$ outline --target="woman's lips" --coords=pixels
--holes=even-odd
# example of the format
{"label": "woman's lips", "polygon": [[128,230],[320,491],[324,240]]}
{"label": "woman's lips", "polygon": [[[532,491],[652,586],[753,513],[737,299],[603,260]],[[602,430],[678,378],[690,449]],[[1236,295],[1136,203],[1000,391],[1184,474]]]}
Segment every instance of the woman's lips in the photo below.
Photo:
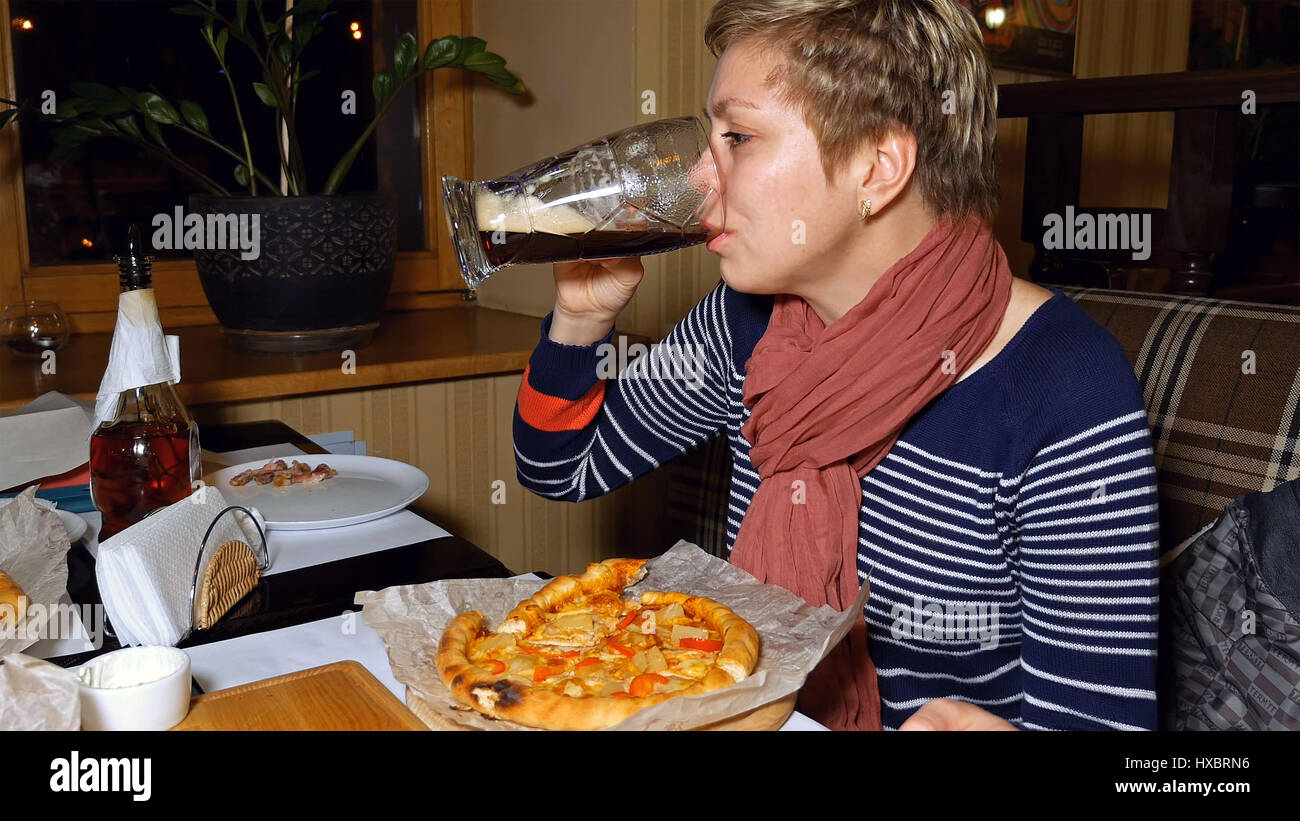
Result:
{"label": "woman's lips", "polygon": [[716,236],[706,244],[707,251],[714,252],[732,233],[724,231]]}

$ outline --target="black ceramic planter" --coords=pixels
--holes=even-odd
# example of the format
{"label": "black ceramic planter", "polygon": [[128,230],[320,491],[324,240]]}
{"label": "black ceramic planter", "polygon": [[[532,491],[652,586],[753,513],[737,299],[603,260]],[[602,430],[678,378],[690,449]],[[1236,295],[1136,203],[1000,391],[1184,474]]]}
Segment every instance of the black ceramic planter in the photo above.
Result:
{"label": "black ceramic planter", "polygon": [[396,203],[390,194],[375,194],[292,197],[225,197],[197,194],[190,197],[189,213],[203,215],[246,216],[250,228],[256,214],[259,232],[256,258],[245,259],[240,247],[194,249],[199,279],[208,301],[228,337],[243,349],[276,352],[301,352],[361,347],[369,342],[392,283],[396,251]]}

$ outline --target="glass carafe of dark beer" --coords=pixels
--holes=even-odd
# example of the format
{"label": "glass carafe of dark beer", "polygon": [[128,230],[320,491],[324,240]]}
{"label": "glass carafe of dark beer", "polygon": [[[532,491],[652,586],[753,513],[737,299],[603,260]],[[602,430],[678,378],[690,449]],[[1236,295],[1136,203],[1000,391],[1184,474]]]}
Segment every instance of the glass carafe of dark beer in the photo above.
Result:
{"label": "glass carafe of dark beer", "polygon": [[[509,265],[649,255],[702,243],[709,237],[698,217],[719,206],[710,181],[717,180],[705,126],[696,116],[655,121],[618,131],[489,181],[467,181],[449,175],[442,178],[443,199],[449,228],[464,279],[472,290],[499,269]],[[723,222],[718,209],[714,221]]]}

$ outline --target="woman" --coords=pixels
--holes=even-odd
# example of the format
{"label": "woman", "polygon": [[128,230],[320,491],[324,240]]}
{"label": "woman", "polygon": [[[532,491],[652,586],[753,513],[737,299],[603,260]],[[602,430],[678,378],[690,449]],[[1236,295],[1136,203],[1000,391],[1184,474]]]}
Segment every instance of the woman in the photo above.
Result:
{"label": "woman", "polygon": [[[575,501],[608,492],[727,429],[734,459],[728,534],[731,562],[812,602],[846,608],[869,576],[872,591],[861,624],[816,670],[800,694],[799,709],[833,728],[1154,729],[1158,551],[1155,472],[1145,408],[1131,366],[1115,340],[1064,295],[1014,277],[988,226],[996,210],[996,90],[975,21],[951,0],[720,0],[706,28],[706,42],[719,59],[707,104],[721,207],[704,215],[723,280],[659,346],[608,383],[597,378],[597,351],[644,274],[635,258],[556,265],[557,300],[524,376],[514,422],[519,481],[542,496]],[[690,381],[658,378],[683,351],[698,352]]]}

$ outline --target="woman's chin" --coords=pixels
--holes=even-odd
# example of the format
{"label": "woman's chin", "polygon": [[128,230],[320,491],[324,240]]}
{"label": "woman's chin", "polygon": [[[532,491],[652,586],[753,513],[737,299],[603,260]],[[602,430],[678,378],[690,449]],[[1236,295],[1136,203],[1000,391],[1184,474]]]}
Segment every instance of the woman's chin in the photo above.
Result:
{"label": "woman's chin", "polygon": [[739,273],[741,269],[734,260],[723,258],[720,264],[720,272],[722,280],[728,287],[737,292],[753,294],[765,294],[780,293],[781,291],[772,288],[760,271],[756,272],[752,268],[746,269],[744,273]]}

